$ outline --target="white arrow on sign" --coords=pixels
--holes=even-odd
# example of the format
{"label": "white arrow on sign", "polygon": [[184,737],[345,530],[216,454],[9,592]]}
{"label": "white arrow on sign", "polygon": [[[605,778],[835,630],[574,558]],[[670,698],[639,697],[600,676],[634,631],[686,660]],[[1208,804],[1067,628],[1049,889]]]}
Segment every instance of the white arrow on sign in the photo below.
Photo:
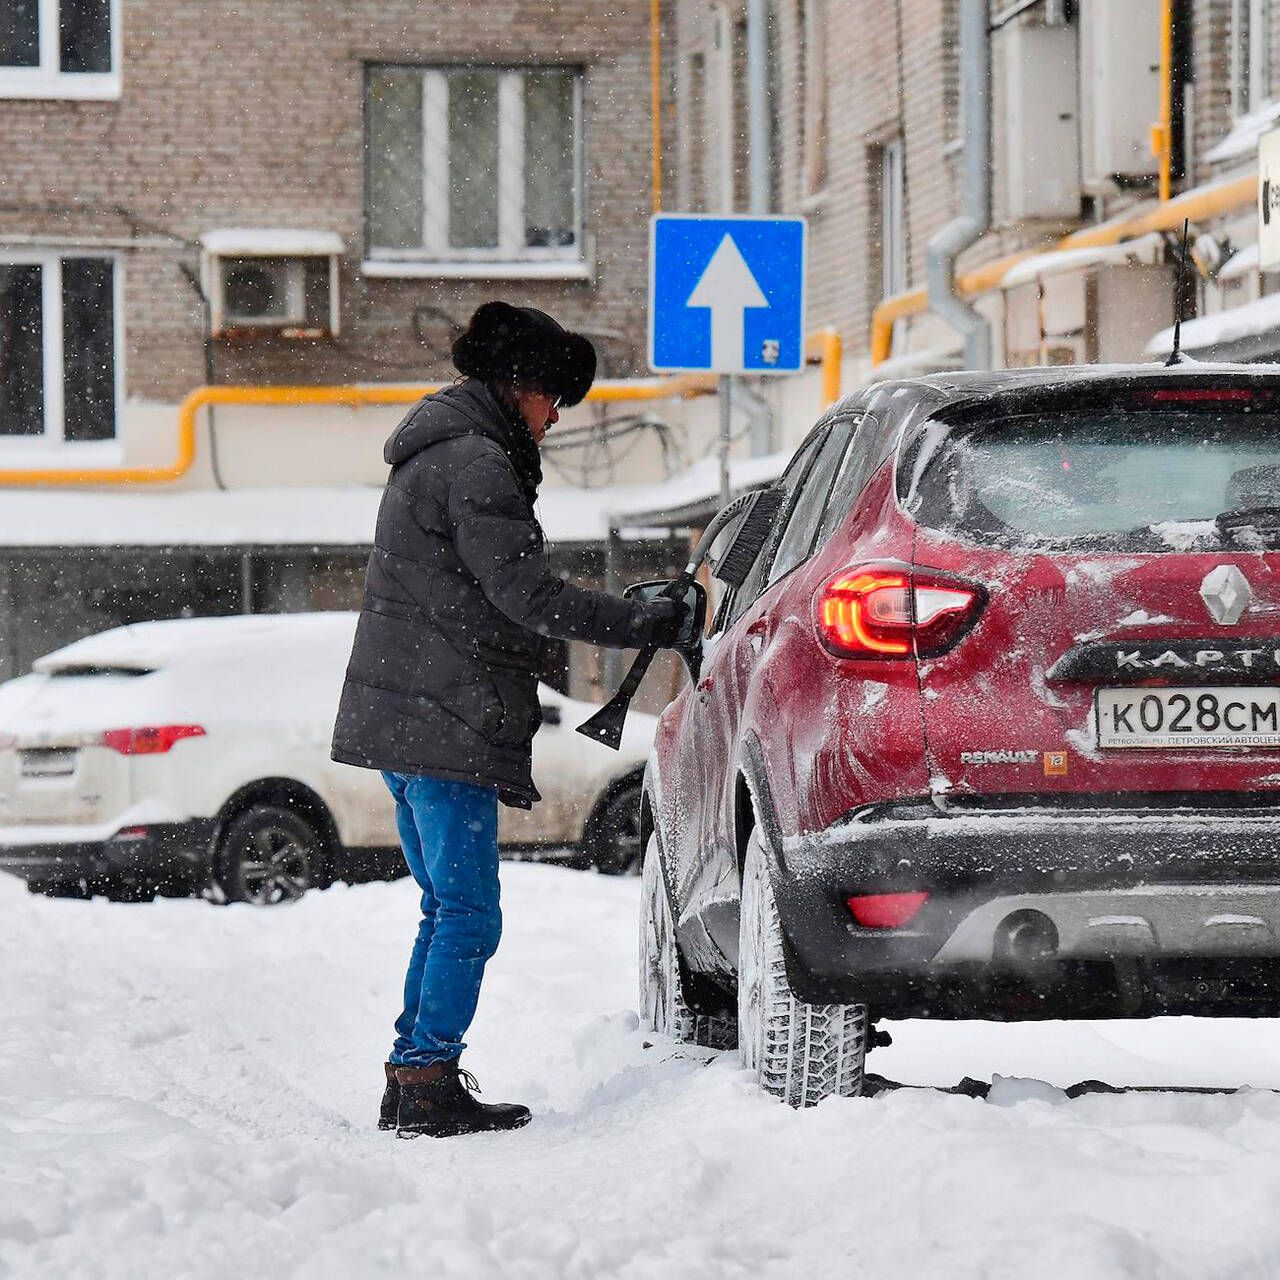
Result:
{"label": "white arrow on sign", "polygon": [[741,370],[745,364],[745,310],[749,308],[767,308],[770,304],[731,236],[726,233],[686,302],[686,307],[710,309],[711,313],[711,368],[720,371]]}

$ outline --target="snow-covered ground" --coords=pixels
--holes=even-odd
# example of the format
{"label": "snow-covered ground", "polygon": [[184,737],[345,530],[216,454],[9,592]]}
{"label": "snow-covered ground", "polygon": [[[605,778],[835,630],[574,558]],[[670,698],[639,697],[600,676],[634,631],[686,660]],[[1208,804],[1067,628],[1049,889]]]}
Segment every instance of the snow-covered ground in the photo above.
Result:
{"label": "snow-covered ground", "polygon": [[872,1069],[899,1080],[951,1085],[963,1077],[1028,1076],[1063,1086],[1092,1076],[1120,1084],[1253,1085],[1233,1095],[1136,1093],[1068,1099],[1048,1084],[1002,1081],[986,1101],[916,1089],[793,1112],[757,1094],[731,1055],[689,1057],[640,1033],[633,1011],[636,883],[523,863],[503,866],[506,939],[490,971],[467,1059],[492,1099],[520,1099],[535,1108],[534,1124],[513,1135],[405,1142],[372,1129],[402,962],[414,926],[415,894],[409,882],[333,888],[286,909],[214,908],[195,900],[132,906],[38,899],[0,875],[0,1274],[20,1279],[260,1277],[350,1280],[373,1276],[566,1278],[875,1277],[1270,1278],[1280,1270],[1280,1095],[1258,1090],[1280,1087],[1280,1027],[1269,1023],[1170,1021],[1148,1024],[895,1026],[896,1046],[876,1053]]}

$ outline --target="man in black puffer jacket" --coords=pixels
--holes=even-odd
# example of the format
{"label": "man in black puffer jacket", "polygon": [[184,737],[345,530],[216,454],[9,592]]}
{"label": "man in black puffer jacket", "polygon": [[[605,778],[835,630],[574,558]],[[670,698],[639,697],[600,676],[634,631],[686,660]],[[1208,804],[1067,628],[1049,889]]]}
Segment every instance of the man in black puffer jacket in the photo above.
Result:
{"label": "man in black puffer jacket", "polygon": [[419,402],[390,437],[383,454],[392,468],[379,513],[362,608],[337,717],[332,754],[337,761],[381,770],[396,803],[398,827],[408,867],[422,889],[422,918],[406,978],[404,1008],[388,1063],[380,1127],[437,1136],[519,1126],[530,1118],[523,1106],[483,1106],[473,1098],[457,1062],[477,1002],[484,965],[498,944],[497,802],[527,808],[540,798],[531,777],[531,742],[540,722],[537,682],[548,635],[619,648],[672,644],[681,626],[683,606],[665,601],[644,604],[573,586],[552,573],[533,506],[541,476],[538,446],[560,407],[579,403],[595,378],[595,353],[589,341],[539,311],[493,302],[480,307],[452,351],[465,380]]}

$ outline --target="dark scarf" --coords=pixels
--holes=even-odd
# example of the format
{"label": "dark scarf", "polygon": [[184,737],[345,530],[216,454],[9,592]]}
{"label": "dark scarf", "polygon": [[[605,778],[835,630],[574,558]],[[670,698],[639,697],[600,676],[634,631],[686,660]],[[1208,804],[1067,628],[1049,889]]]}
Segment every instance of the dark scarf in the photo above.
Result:
{"label": "dark scarf", "polygon": [[542,476],[539,449],[522,417],[516,409],[508,408],[495,386],[488,384],[482,384],[495,406],[504,429],[504,446],[515,471],[521,489],[531,506],[535,503]]}

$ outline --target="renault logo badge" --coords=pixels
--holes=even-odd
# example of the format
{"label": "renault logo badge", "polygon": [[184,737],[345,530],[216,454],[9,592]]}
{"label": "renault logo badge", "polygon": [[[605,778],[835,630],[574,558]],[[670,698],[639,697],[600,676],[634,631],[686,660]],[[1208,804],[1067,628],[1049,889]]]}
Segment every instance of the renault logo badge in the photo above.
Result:
{"label": "renault logo badge", "polygon": [[1207,574],[1200,587],[1200,594],[1214,620],[1223,625],[1234,625],[1240,620],[1252,600],[1252,592],[1248,582],[1239,568],[1234,565],[1219,565]]}

